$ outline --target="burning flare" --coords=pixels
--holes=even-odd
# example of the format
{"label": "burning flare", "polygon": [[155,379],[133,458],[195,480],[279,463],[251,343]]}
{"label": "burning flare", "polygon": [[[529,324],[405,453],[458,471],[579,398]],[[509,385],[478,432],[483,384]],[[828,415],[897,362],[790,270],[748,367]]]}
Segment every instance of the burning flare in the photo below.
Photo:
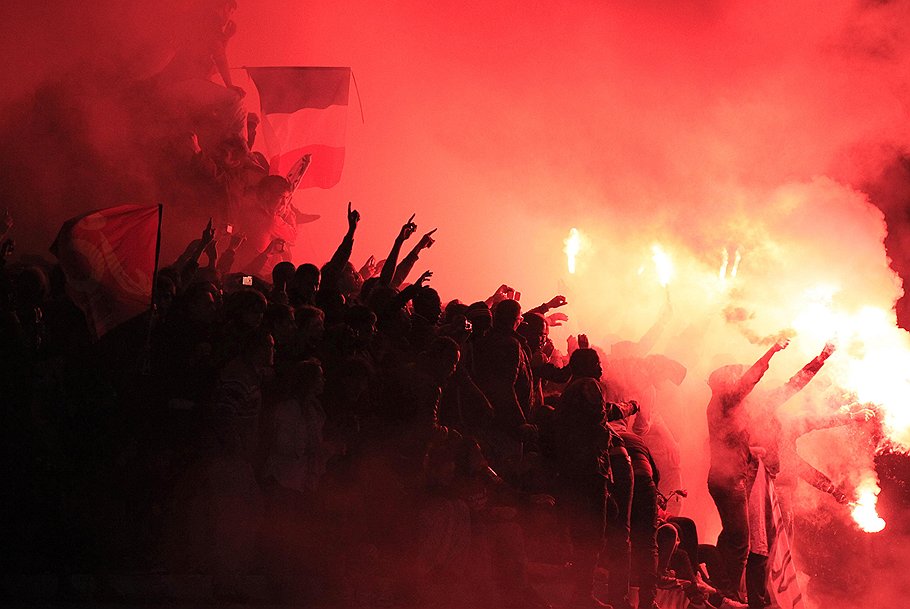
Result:
{"label": "burning flare", "polygon": [[582,240],[580,232],[574,227],[570,229],[569,235],[564,241],[565,246],[563,250],[567,257],[568,272],[571,274],[575,274],[576,270],[576,258],[580,251],[582,244]]}
{"label": "burning flare", "polygon": [[724,286],[726,283],[727,279],[735,279],[737,275],[739,266],[742,259],[743,258],[738,247],[734,253],[732,266],[730,266],[730,257],[728,249],[725,247],[721,249],[721,263],[718,274],[719,279]]}
{"label": "burning flare", "polygon": [[876,512],[877,496],[880,491],[879,487],[875,480],[871,478],[867,478],[860,483],[856,490],[859,498],[852,505],[851,515],[861,530],[868,533],[876,533],[882,531],[886,525],[885,521]]}
{"label": "burning flare", "polygon": [[833,285],[818,285],[803,294],[803,310],[792,322],[793,329],[805,340],[816,343],[832,340],[844,348],[848,355],[831,368],[829,372],[837,384],[846,391],[853,394],[859,403],[874,404],[880,409],[880,420],[885,433],[895,449],[901,452],[910,452],[910,409],[906,408],[907,396],[910,390],[910,338],[904,330],[897,329],[893,313],[877,307],[867,305],[849,311],[837,306],[837,298],[841,287]]}
{"label": "burning flare", "polygon": [[741,255],[739,249],[737,248],[734,255],[734,262],[732,268],[730,272],[730,277],[733,278],[737,277],[738,268],[741,261]]}
{"label": "burning flare", "polygon": [[721,252],[722,260],[720,268],[718,273],[718,277],[721,282],[725,281],[727,274],[727,270],[729,262],[729,257],[728,252],[726,248],[722,248]]}
{"label": "burning flare", "polygon": [[652,258],[655,264],[659,282],[662,287],[668,286],[673,273],[673,264],[671,259],[658,243],[651,246],[652,252]]}

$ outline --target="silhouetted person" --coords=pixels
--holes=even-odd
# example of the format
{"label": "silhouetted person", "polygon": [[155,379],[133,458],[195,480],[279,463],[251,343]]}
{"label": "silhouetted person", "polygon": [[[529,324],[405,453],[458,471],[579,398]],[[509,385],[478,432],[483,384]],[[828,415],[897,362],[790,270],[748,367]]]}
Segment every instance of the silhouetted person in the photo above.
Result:
{"label": "silhouetted person", "polygon": [[289,304],[296,307],[303,305],[315,306],[315,297],[320,285],[320,269],[315,265],[310,263],[306,263],[298,266],[291,284],[288,289]]}
{"label": "silhouetted person", "polygon": [[432,287],[422,287],[414,296],[412,300],[413,313],[411,317],[411,327],[409,339],[412,349],[418,352],[428,347],[438,334],[438,324],[441,313],[441,303],[439,295]]}
{"label": "silhouetted person", "polygon": [[568,366],[560,367],[551,360],[554,345],[548,340],[549,326],[542,313],[530,312],[524,314],[522,323],[517,331],[525,340],[527,347],[527,353],[531,364],[533,383],[533,403],[531,417],[536,423],[539,415],[538,410],[544,406],[544,397],[543,383],[547,381],[559,384],[567,383],[571,376],[571,370]]}
{"label": "silhouetted person", "polygon": [[528,417],[533,400],[533,378],[527,352],[523,345],[524,339],[515,332],[521,321],[521,306],[516,300],[503,300],[494,307],[492,327],[488,334],[473,343],[471,373],[477,385],[484,393],[493,407],[493,416],[490,445],[490,456],[495,468],[508,480],[520,473],[525,444],[533,445],[536,440],[536,428],[528,424]]}
{"label": "silhouetted person", "polygon": [[[630,515],[631,570],[632,576],[631,583],[637,580],[639,590],[638,605],[639,609],[659,609],[656,604],[658,554],[657,541],[658,516],[657,485],[660,478],[657,466],[643,440],[636,434],[629,432],[620,432],[624,447],[630,456],[634,479]],[[614,604],[614,609],[619,609],[622,605]]]}
{"label": "silhouetted person", "polygon": [[[785,431],[778,414],[782,405],[811,381],[834,351],[834,345],[828,342],[821,352],[783,385],[772,391],[753,394],[746,400],[750,423],[751,445],[763,453],[761,461],[775,486],[785,522],[789,526],[790,507],[797,475],[814,486],[831,494],[841,503],[848,503],[848,497],[824,475],[804,461],[796,452],[796,438],[810,430],[827,426],[842,425],[852,421],[850,415],[828,418],[805,417]],[[749,609],[762,608],[769,599],[766,584],[772,531],[770,503],[766,492],[759,493],[757,488],[750,493],[749,501],[751,542],[746,568],[746,584]]]}
{"label": "silhouetted person", "polygon": [[357,210],[353,210],[349,201],[347,214],[348,230],[332,257],[321,269],[321,275],[319,287],[320,291],[329,291],[333,290],[340,291],[346,298],[353,292],[358,292],[363,281],[349,262],[352,252],[355,232],[361,216]]}
{"label": "silhouetted person", "polygon": [[719,591],[728,598],[741,602],[739,588],[749,551],[748,484],[752,459],[750,448],[747,417],[742,403],[768,369],[771,357],[788,345],[789,341],[778,341],[758,361],[745,371],[742,365],[730,365],[719,368],[710,374],[708,381],[712,394],[707,408],[710,454],[710,465],[708,477],[708,488],[720,516],[722,528],[717,541],[717,548],[722,560],[722,570],[711,575]]}
{"label": "silhouetted person", "polygon": [[607,412],[603,393],[597,381],[602,372],[597,354],[593,349],[576,349],[570,360],[573,378],[563,393],[555,412],[548,447],[557,469],[556,489],[558,502],[568,522],[573,551],[572,592],[569,607],[589,608],[607,606],[593,596],[593,575],[604,540],[608,480],[611,476],[609,453],[614,446],[622,443],[605,422]]}

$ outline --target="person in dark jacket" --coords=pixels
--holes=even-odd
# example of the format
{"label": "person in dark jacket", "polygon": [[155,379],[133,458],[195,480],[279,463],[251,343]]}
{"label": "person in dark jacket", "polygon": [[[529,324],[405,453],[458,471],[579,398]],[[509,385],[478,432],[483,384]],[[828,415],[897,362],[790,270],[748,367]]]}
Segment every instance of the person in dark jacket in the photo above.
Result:
{"label": "person in dark jacket", "polygon": [[593,349],[582,348],[574,351],[569,362],[574,376],[563,393],[554,414],[547,446],[554,461],[557,473],[556,489],[558,502],[568,522],[570,536],[573,544],[574,585],[569,607],[608,607],[593,595],[593,575],[603,545],[606,519],[607,484],[611,477],[610,451],[622,441],[606,423],[608,405],[597,380],[602,372],[597,354]]}
{"label": "person in dark jacket", "polygon": [[768,369],[771,357],[789,344],[788,339],[777,342],[754,364],[744,374],[742,365],[728,365],[713,371],[708,380],[712,395],[707,408],[710,454],[708,485],[709,492],[716,505],[723,526],[717,541],[717,549],[722,559],[722,571],[712,574],[717,589],[728,598],[739,601],[739,586],[745,567],[749,549],[748,480],[750,473],[751,455],[744,401]]}
{"label": "person in dark jacket", "polygon": [[537,439],[536,428],[528,423],[533,391],[533,377],[527,352],[523,345],[524,340],[516,331],[522,319],[520,304],[514,300],[503,300],[494,307],[492,328],[487,335],[477,340],[473,345],[470,371],[477,385],[487,397],[493,409],[493,417],[490,434],[489,452],[494,467],[507,480],[515,482],[522,469],[522,460],[525,453],[533,449]]}

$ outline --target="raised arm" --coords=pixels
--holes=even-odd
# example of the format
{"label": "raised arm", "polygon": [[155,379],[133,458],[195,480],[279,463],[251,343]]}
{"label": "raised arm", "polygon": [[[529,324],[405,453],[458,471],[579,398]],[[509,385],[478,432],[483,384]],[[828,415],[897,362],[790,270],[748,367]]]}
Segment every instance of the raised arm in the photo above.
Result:
{"label": "raised arm", "polygon": [[542,315],[546,315],[546,313],[552,309],[564,306],[567,304],[567,300],[565,296],[561,295],[556,295],[548,301],[526,312],[525,315],[529,313],[538,313]]}
{"label": "raised arm", "polygon": [[380,274],[379,285],[391,286],[397,265],[397,261],[402,244],[417,230],[417,225],[412,222],[416,214],[413,214],[402,227],[399,233],[394,240],[393,245]]}
{"label": "raised arm", "polygon": [[414,247],[397,266],[392,281],[391,286],[397,288],[404,282],[416,263],[422,250],[430,248],[436,241],[431,236],[438,230],[435,228],[424,235]]}
{"label": "raised arm", "polygon": [[180,269],[182,285],[186,286],[189,285],[198,268],[198,260],[201,255],[210,245],[214,241],[215,231],[213,227],[213,221],[211,218],[202,233],[201,238],[195,243],[195,247],[190,247],[186,253],[186,257]]}
{"label": "raised arm", "polygon": [[516,290],[503,283],[492,295],[485,300],[488,307],[492,308],[497,303],[507,299],[515,299]]}
{"label": "raised arm", "polygon": [[752,391],[769,367],[770,361],[774,354],[786,348],[789,344],[789,339],[780,339],[740,378],[734,391],[734,399],[737,401],[741,400]]}
{"label": "raised arm", "polygon": [[861,407],[857,409],[851,409],[847,412],[838,413],[833,415],[821,416],[805,416],[792,423],[793,435],[797,438],[812,431],[848,425],[852,423],[864,423],[872,419],[876,418],[877,414],[873,409]]}
{"label": "raised arm", "polygon": [[407,287],[396,295],[392,302],[395,310],[402,308],[417,295],[418,291],[423,287],[425,282],[431,278],[433,273],[427,269],[415,282],[415,283]]}
{"label": "raised arm", "polygon": [[212,59],[216,66],[218,72],[227,88],[234,90],[242,98],[245,94],[244,90],[234,85],[230,72],[230,67],[227,55],[227,45],[229,40],[236,32],[236,23],[232,20],[227,20],[216,37],[211,49]]}
{"label": "raised arm", "polygon": [[224,276],[230,273],[232,267],[236,257],[236,251],[245,240],[245,235],[235,233],[230,235],[228,246],[218,259],[216,267],[219,273]]}
{"label": "raised arm", "polygon": [[323,270],[321,286],[325,288],[337,289],[344,268],[349,261],[352,252],[354,240],[354,235],[361,217],[357,210],[353,210],[351,202],[349,202],[347,214],[348,226],[348,230],[329,262],[325,265]]}
{"label": "raised arm", "polygon": [[214,239],[205,247],[204,252],[208,261],[207,267],[213,271],[217,269],[218,254],[217,249],[217,240]]}
{"label": "raised arm", "polygon": [[782,404],[795,394],[805,387],[808,383],[817,373],[835,350],[834,343],[827,343],[819,354],[809,362],[786,383],[771,394],[769,403],[776,407]]}
{"label": "raised arm", "polygon": [[798,468],[798,473],[800,477],[814,487],[823,492],[831,494],[840,504],[846,504],[850,501],[845,492],[836,486],[825,474],[811,466],[809,463],[801,459]]}

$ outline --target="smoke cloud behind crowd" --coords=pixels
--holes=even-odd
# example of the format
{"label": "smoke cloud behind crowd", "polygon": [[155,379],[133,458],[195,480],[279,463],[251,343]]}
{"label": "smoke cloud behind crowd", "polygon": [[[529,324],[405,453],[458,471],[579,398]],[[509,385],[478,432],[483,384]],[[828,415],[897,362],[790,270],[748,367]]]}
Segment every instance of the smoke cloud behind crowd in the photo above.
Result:
{"label": "smoke cloud behind crowd", "polygon": [[[902,212],[910,187],[904,155],[910,142],[910,1],[726,2],[416,2],[241,0],[228,56],[233,66],[303,65],[352,66],[358,87],[349,105],[345,176],[333,190],[298,192],[297,205],[322,219],[304,226],[295,262],[328,260],[345,228],[345,204],[351,199],[364,217],[352,260],[357,268],[370,254],[383,259],[400,224],[414,212],[421,231],[438,227],[436,246],[418,264],[434,271],[432,283],[444,298],[484,299],[503,282],[520,290],[526,308],[560,293],[567,295],[569,322],[550,334],[562,350],[568,335],[583,332],[607,352],[616,340],[637,340],[654,323],[668,298],[674,314],[656,349],[685,363],[689,373],[681,388],[663,389],[664,413],[682,443],[688,507],[698,514],[708,538],[719,529],[704,483],[706,468],[704,407],[708,400],[707,373],[722,364],[754,362],[777,337],[791,337],[793,346],[776,359],[764,384],[783,382],[831,340],[839,347],[826,369],[789,408],[826,414],[854,401],[882,407],[889,441],[903,451],[910,447],[909,385],[910,341],[896,321],[910,321],[897,304],[903,293],[899,271],[910,268],[907,221]],[[55,2],[45,8],[17,0],[0,8],[2,130],[2,206],[9,206],[17,222],[20,252],[45,252],[62,221],[80,211],[151,197],[150,151],[141,147],[141,117],[122,92],[162,66],[181,30],[184,2]],[[875,439],[864,443],[830,434],[800,447],[807,457],[839,483],[854,485],[871,476]],[[575,274],[568,273],[563,243],[573,226],[585,237]],[[675,269],[667,287],[661,285],[651,256],[654,243],[668,253]]]}

